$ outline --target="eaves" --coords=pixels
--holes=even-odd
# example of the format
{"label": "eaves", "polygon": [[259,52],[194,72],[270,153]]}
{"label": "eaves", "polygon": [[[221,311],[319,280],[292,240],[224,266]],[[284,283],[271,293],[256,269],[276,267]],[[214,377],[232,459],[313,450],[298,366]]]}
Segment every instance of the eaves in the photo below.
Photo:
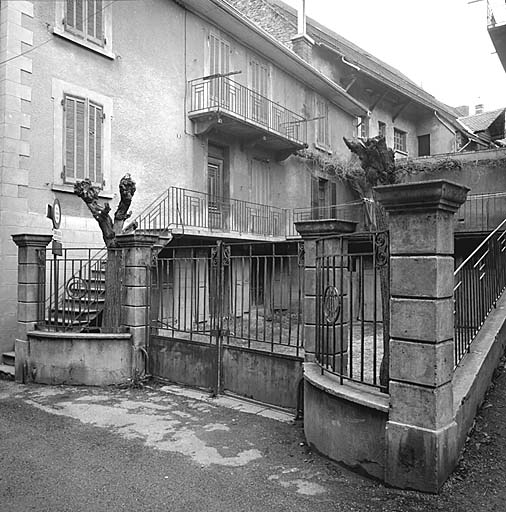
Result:
{"label": "eaves", "polygon": [[222,0],[178,0],[177,3],[202,18],[217,26],[252,50],[258,53],[302,83],[317,92],[343,110],[353,116],[362,116],[368,114],[368,108],[350,95],[340,86],[328,78],[292,51],[249,20],[233,7]]}

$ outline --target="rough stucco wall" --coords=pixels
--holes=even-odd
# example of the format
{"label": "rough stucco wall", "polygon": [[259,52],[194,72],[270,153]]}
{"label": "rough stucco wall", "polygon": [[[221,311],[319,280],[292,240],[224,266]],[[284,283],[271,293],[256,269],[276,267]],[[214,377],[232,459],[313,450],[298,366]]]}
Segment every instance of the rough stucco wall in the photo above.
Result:
{"label": "rough stucco wall", "polygon": [[447,179],[467,186],[471,188],[470,194],[490,193],[503,192],[506,190],[506,149],[500,149],[475,152],[467,152],[437,156],[425,157],[414,159],[415,164],[429,164],[449,158],[457,161],[463,166],[461,170],[446,171],[435,173],[420,173],[410,177],[408,181],[422,181],[436,179]]}

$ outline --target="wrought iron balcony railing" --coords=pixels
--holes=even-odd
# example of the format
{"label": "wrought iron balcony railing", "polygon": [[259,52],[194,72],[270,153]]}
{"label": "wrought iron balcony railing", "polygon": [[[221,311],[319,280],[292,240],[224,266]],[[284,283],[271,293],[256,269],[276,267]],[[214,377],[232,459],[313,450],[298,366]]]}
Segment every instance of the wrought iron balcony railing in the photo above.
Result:
{"label": "wrought iron balcony railing", "polygon": [[190,228],[231,233],[256,235],[264,237],[285,237],[286,230],[287,214],[285,209],[229,198],[217,197],[209,194],[177,187],[171,187],[137,219],[139,231],[159,231]]}
{"label": "wrought iron balcony railing", "polygon": [[301,146],[305,146],[306,138],[306,123],[303,117],[256,92],[226,77],[219,76],[210,78],[199,78],[189,82],[190,98],[189,117],[196,117],[199,113],[214,112],[220,111],[244,122],[250,123],[265,130],[289,140]]}

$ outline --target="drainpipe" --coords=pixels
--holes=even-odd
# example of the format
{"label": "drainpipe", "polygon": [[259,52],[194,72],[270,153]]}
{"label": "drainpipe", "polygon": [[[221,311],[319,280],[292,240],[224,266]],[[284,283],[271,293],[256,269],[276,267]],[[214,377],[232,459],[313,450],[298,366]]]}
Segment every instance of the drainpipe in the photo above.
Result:
{"label": "drainpipe", "polygon": [[343,54],[342,58],[342,62],[347,65],[357,70],[357,71],[361,71],[361,69],[357,66],[350,62],[346,60],[345,56]]}
{"label": "drainpipe", "polygon": [[437,111],[435,109],[434,112],[436,119],[438,119],[440,123],[444,126],[453,134],[454,138],[454,152],[458,151],[457,150],[457,145],[456,134],[457,132],[450,126],[439,116]]}

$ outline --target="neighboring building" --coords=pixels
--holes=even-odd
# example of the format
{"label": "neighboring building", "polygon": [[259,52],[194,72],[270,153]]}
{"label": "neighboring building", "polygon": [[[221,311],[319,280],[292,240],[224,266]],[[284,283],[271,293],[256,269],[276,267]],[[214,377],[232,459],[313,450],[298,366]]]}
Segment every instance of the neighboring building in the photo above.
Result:
{"label": "neighboring building", "polygon": [[471,131],[482,139],[485,140],[503,145],[505,136],[505,108],[501,108],[492,111],[475,113],[476,114],[470,116],[460,117],[459,121],[467,127]]}
{"label": "neighboring building", "polygon": [[[101,232],[82,201],[73,194],[74,181],[88,177],[102,189],[101,198],[116,203],[119,178],[128,171],[137,183],[133,217],[163,194],[171,214],[147,221],[146,228],[172,228],[182,236],[210,242],[217,238],[285,241],[292,207],[311,207],[311,173],[306,160],[294,155],[298,150],[315,144],[326,152],[345,153],[343,136],[354,137],[354,120],[367,114],[367,107],[338,85],[221,0],[158,0],[105,2],[100,0],[4,1],[0,3],[1,145],[2,156],[0,182],[1,248],[0,351],[12,349],[16,327],[17,257],[11,234],[25,232],[50,233],[51,223],[46,217],[46,205],[58,197],[62,207],[63,247],[102,247]],[[327,202],[341,203],[353,197],[350,192],[320,177],[320,192]]]}
{"label": "neighboring building", "polygon": [[488,148],[487,141],[476,136],[458,122],[459,113],[451,107],[440,102],[400,72],[314,20],[308,19],[303,34],[300,28],[305,26],[297,19],[297,11],[279,0],[227,0],[234,6],[288,47],[293,49],[324,74],[343,87],[349,94],[368,107],[369,115],[360,117],[354,121],[355,135],[359,137],[385,136],[388,145],[394,148],[397,157],[414,157],[456,152],[470,143],[479,148]]}

